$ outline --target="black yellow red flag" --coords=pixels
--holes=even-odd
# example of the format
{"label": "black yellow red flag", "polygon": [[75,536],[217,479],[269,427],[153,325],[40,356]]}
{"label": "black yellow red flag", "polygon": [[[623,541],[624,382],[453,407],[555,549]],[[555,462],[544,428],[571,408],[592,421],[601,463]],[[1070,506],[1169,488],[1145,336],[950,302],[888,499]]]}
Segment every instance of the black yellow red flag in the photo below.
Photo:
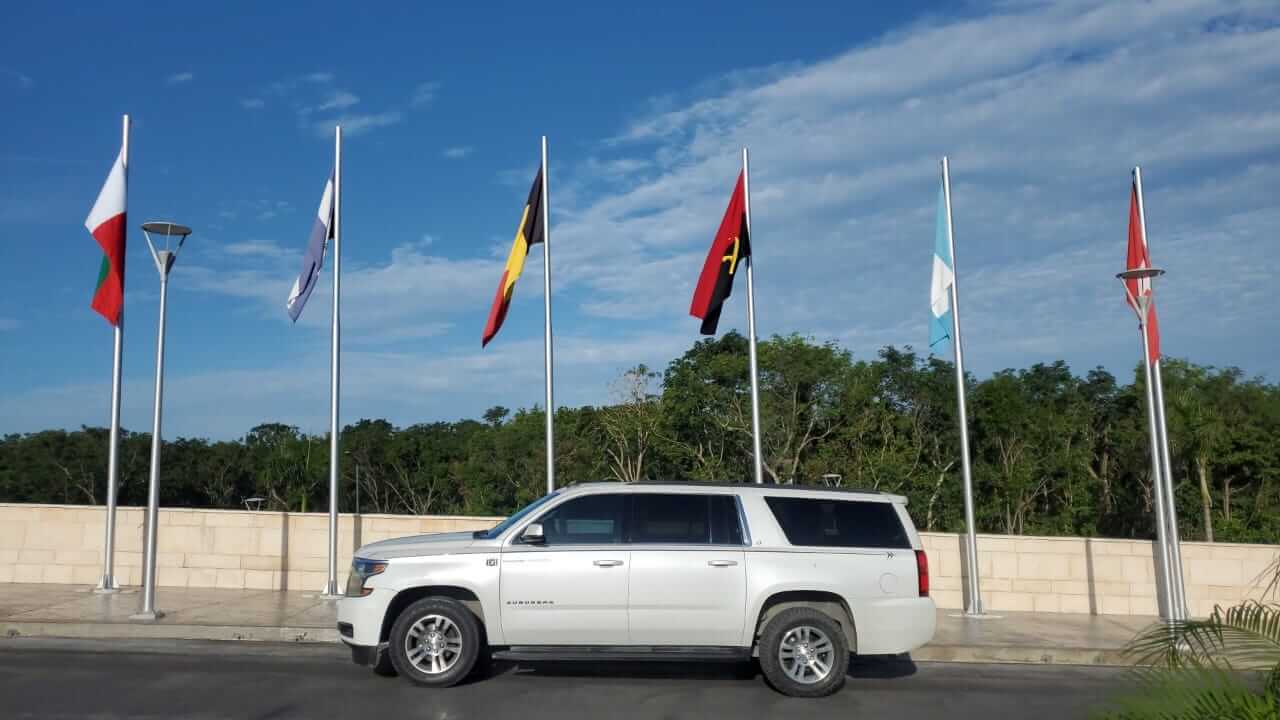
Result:
{"label": "black yellow red flag", "polygon": [[542,197],[543,173],[540,167],[529,193],[508,259],[492,305],[482,339],[482,347],[487,346],[502,326],[510,305],[516,281],[521,275],[530,246],[544,242]]}
{"label": "black yellow red flag", "polygon": [[702,319],[701,334],[715,335],[724,301],[731,295],[734,279],[744,260],[749,260],[751,254],[745,206],[744,179],[740,172],[730,201],[706,259],[693,295],[690,311],[692,316]]}

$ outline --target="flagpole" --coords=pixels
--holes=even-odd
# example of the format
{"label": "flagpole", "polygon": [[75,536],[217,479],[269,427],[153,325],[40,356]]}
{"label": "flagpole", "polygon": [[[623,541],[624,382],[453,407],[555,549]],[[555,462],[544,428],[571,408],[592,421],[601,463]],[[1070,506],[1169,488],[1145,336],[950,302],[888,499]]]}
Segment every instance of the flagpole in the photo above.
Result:
{"label": "flagpole", "polygon": [[[748,322],[749,338],[749,363],[751,391],[753,442],[753,461],[754,480],[756,484],[764,484],[761,431],[757,350],[757,342],[753,271],[755,252],[751,251],[746,269]],[[742,165],[745,218],[749,243],[754,243],[751,227],[751,212],[749,182],[749,157],[748,150],[745,146],[742,151]]]}
{"label": "flagpole", "polygon": [[342,126],[335,126],[335,148],[333,206],[333,286],[331,336],[331,384],[328,541],[328,573],[326,585],[323,595],[331,598],[339,596],[337,581],[338,514],[340,458],[339,439],[340,357],[340,350],[341,202],[342,171],[341,167],[342,137]]}
{"label": "flagpole", "polygon": [[544,134],[541,139],[542,191],[543,252],[544,258],[544,355],[545,389],[546,439],[546,465],[547,493],[555,491],[554,416],[555,407],[553,396],[553,340],[552,336],[550,240],[549,219],[549,175],[547,145],[547,138]]}
{"label": "flagpole", "polygon": [[[120,589],[114,578],[115,527],[117,509],[117,500],[122,367],[123,329],[123,307],[114,326],[113,366],[111,408],[111,422],[109,438],[109,447],[104,549],[104,572],[95,590],[101,593],[112,593]],[[122,119],[122,146],[121,155],[127,189],[130,119],[126,113]],[[121,302],[123,306],[123,286]]]}
{"label": "flagpole", "polygon": [[950,285],[952,324],[952,340],[955,362],[958,413],[959,417],[966,531],[965,544],[965,553],[968,570],[966,581],[967,593],[965,615],[980,616],[984,614],[980,585],[976,537],[976,530],[966,404],[965,377],[958,305],[958,272],[956,261],[948,158],[944,156],[941,162],[947,230],[948,248],[951,256],[952,280]]}
{"label": "flagpole", "polygon": [[[1165,489],[1163,494],[1164,520],[1167,526],[1165,550],[1167,554],[1166,566],[1169,577],[1172,603],[1171,614],[1175,620],[1187,620],[1189,615],[1184,585],[1176,504],[1166,423],[1160,358],[1151,359],[1148,353],[1143,362],[1150,361],[1149,380],[1152,387],[1155,418],[1154,428],[1160,448],[1160,463]],[[1144,244],[1147,248],[1149,262],[1150,248],[1145,221],[1145,208],[1140,167],[1135,166],[1133,173],[1136,192],[1140,227]],[[1144,342],[1147,342],[1144,322]]]}

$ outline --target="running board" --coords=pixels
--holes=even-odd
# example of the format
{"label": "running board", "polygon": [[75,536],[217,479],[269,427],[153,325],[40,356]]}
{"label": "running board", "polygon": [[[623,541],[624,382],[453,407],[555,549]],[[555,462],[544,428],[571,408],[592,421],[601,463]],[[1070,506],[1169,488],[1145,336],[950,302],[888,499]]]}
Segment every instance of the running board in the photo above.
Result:
{"label": "running board", "polygon": [[507,648],[496,649],[491,653],[494,659],[513,661],[678,661],[695,660],[717,662],[741,662],[750,660],[752,656],[751,648],[707,646],[512,646]]}

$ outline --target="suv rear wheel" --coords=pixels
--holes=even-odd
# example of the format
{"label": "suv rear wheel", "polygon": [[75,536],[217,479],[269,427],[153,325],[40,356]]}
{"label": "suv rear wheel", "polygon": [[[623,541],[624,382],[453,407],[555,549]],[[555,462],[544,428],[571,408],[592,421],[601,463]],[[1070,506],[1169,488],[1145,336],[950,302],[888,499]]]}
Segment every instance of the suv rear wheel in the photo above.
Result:
{"label": "suv rear wheel", "polygon": [[430,597],[418,601],[406,608],[396,620],[390,632],[389,653],[396,671],[416,684],[434,687],[448,687],[456,684],[468,676],[479,656],[483,637],[478,620],[466,606],[450,598]]}
{"label": "suv rear wheel", "polygon": [[786,695],[800,697],[821,697],[836,692],[845,682],[849,658],[848,644],[840,624],[822,612],[811,608],[799,607],[783,611],[769,621],[761,635],[759,650],[760,666],[768,682],[776,689]]}

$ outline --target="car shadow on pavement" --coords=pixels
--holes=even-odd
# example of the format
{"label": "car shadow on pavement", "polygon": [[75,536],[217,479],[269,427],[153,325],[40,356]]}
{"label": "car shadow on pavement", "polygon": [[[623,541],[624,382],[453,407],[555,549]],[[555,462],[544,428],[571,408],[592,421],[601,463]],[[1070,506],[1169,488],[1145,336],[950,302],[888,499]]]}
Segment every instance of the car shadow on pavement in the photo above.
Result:
{"label": "car shadow on pavement", "polygon": [[[700,663],[678,662],[628,662],[494,661],[487,674],[488,678],[503,675],[530,675],[565,678],[637,678],[662,679],[748,680],[758,678],[760,674],[758,662],[714,662]],[[885,656],[851,656],[847,676],[856,679],[893,679],[914,675],[918,668],[908,654]]]}

